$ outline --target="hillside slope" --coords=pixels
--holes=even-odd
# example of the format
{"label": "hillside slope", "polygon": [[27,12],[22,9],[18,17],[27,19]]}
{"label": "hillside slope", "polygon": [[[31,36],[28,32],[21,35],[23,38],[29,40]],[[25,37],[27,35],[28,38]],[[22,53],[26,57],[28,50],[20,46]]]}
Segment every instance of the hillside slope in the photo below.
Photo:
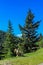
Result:
{"label": "hillside slope", "polygon": [[32,53],[28,53],[24,55],[26,57],[16,57],[10,58],[3,60],[0,61],[0,65],[5,65],[3,64],[10,65],[37,65],[41,63],[43,63],[43,48],[42,48],[38,50],[37,51]]}

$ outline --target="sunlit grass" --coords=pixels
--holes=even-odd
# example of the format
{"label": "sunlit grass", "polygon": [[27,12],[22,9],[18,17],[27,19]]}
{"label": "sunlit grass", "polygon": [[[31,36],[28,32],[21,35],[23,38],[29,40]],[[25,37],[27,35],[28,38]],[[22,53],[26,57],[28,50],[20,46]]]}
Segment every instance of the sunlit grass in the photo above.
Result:
{"label": "sunlit grass", "polygon": [[41,63],[43,63],[43,48],[41,49],[38,50],[38,51],[31,53],[24,54],[25,57],[18,57],[8,58],[4,60],[1,60],[0,63],[8,62],[12,64],[10,65],[37,65]]}

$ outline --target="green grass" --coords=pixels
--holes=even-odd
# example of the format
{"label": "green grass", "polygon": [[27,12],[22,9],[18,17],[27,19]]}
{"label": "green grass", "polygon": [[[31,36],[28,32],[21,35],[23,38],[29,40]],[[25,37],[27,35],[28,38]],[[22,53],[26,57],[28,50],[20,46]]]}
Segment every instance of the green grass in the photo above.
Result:
{"label": "green grass", "polygon": [[[10,65],[37,65],[41,63],[43,63],[43,48],[40,49],[36,51],[36,52],[24,54],[26,56],[24,57],[18,57],[8,58],[4,60],[1,60],[0,63],[2,63],[6,62],[4,63],[8,62],[12,64]],[[3,63],[3,65],[4,65],[4,64]]]}

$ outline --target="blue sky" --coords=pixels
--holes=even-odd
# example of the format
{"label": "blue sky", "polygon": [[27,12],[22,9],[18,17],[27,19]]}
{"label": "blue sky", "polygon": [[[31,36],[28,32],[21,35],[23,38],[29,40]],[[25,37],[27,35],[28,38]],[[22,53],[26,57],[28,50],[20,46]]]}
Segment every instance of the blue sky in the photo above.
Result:
{"label": "blue sky", "polygon": [[28,10],[31,9],[35,16],[35,21],[40,20],[42,20],[39,27],[38,32],[43,34],[43,0],[0,0],[0,30],[2,30],[6,31],[7,30],[8,22],[9,18],[10,19],[12,23],[14,31],[14,33],[18,35],[19,34],[21,34],[21,32],[20,32],[18,24],[24,25],[24,24]]}

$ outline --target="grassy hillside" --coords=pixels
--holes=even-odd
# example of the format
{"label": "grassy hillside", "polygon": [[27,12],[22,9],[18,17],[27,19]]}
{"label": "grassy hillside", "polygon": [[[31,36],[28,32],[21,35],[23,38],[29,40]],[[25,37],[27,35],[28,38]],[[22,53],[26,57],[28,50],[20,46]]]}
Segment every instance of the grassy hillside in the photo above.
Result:
{"label": "grassy hillside", "polygon": [[31,53],[29,53],[25,54],[25,57],[16,57],[10,58],[3,60],[0,61],[0,65],[4,65],[4,63],[7,63],[7,65],[37,65],[41,63],[43,63],[43,48],[40,49],[35,52]]}

